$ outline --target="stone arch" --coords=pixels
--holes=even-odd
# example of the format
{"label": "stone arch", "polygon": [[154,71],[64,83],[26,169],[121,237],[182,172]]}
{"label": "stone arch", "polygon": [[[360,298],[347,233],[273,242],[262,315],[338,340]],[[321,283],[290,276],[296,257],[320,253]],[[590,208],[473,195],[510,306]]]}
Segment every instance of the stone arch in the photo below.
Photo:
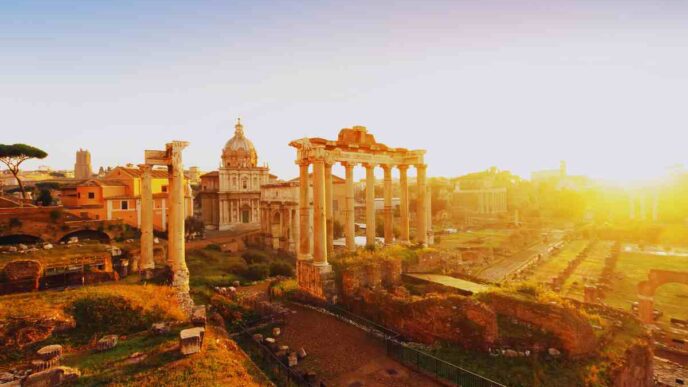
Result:
{"label": "stone arch", "polygon": [[72,237],[76,237],[81,240],[88,239],[93,240],[97,240],[102,243],[111,243],[111,236],[104,231],[85,229],[80,230],[72,231],[60,238],[59,242],[68,242]]}
{"label": "stone arch", "polygon": [[653,317],[654,307],[654,297],[656,289],[665,284],[670,283],[677,283],[688,284],[688,272],[683,272],[653,269],[649,271],[648,280],[640,282],[638,285],[638,296],[639,300],[638,311],[640,319],[645,323],[652,323],[654,319]]}
{"label": "stone arch", "polygon": [[44,242],[44,239],[40,237],[28,234],[12,234],[0,236],[0,245],[4,245],[27,244],[35,244],[39,243]]}

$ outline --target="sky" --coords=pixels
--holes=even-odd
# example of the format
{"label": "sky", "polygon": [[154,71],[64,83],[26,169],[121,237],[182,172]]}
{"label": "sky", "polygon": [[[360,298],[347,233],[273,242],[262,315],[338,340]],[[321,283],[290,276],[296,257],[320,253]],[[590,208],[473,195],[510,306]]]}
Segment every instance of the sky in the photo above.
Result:
{"label": "sky", "polygon": [[260,163],[268,163],[273,173],[285,179],[296,176],[295,151],[287,143],[306,136],[336,139],[339,129],[363,124],[381,142],[391,146],[425,150],[430,176],[454,176],[495,166],[529,178],[531,171],[557,168],[560,160],[566,160],[571,173],[616,180],[644,179],[663,174],[667,168],[688,161],[688,2],[683,0],[621,1],[590,0],[496,1],[266,1],[1,1],[0,5],[0,143],[30,143],[50,153],[47,159],[25,163],[28,169],[47,164],[56,169],[72,169],[77,148],[91,151],[94,168],[142,162],[144,149],[162,149],[169,140],[186,140],[191,144],[184,154],[184,165],[209,170],[218,168],[222,146],[233,134],[236,117],[241,116],[246,134],[257,147]]}

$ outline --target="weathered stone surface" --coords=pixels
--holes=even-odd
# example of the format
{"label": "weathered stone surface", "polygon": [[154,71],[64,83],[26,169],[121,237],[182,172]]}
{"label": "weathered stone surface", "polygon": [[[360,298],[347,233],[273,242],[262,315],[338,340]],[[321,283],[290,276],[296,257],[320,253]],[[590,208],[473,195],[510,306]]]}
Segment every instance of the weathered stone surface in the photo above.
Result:
{"label": "weathered stone surface", "polygon": [[37,354],[41,360],[48,361],[55,359],[55,358],[60,359],[63,353],[63,349],[61,345],[50,345],[40,348],[37,352]]}
{"label": "weathered stone surface", "polygon": [[424,298],[416,297],[403,298],[384,291],[373,291],[366,289],[360,289],[358,293],[359,298],[346,300],[354,312],[377,321],[387,327],[400,333],[404,336],[418,342],[431,345],[439,341],[444,341],[461,345],[469,348],[486,349],[498,339],[498,330],[496,314],[486,305],[471,298],[457,295],[442,296],[432,295]]}
{"label": "weathered stone surface", "polygon": [[290,367],[294,367],[298,365],[298,358],[296,352],[291,352],[288,356],[287,361],[288,359],[288,366]]}
{"label": "weathered stone surface", "polygon": [[266,344],[275,344],[276,342],[274,338],[270,337],[266,338],[264,339],[266,340],[264,340]]}
{"label": "weathered stone surface", "polygon": [[111,349],[115,347],[118,343],[118,336],[114,335],[107,335],[98,340],[97,345],[97,350],[100,351],[106,351]]}
{"label": "weathered stone surface", "polygon": [[15,260],[6,264],[3,271],[8,281],[13,281],[35,279],[39,278],[42,274],[43,268],[40,262],[36,260]]}
{"label": "weathered stone surface", "polygon": [[162,323],[154,323],[151,328],[151,330],[154,334],[159,335],[163,335],[169,333],[171,329],[170,324],[165,322],[160,322]]}
{"label": "weathered stone surface", "polygon": [[57,368],[53,368],[51,369],[45,370],[29,375],[22,385],[25,387],[52,387],[57,386],[61,384],[64,373],[63,369]]}
{"label": "weathered stone surface", "polygon": [[191,320],[193,325],[197,327],[205,327],[207,323],[206,306],[204,305],[201,305],[193,307]]}
{"label": "weathered stone surface", "polygon": [[180,332],[180,350],[183,355],[189,355],[200,352],[205,332],[205,329],[201,327],[194,328],[186,329]]}
{"label": "weathered stone surface", "polygon": [[549,348],[548,350],[548,354],[553,357],[557,357],[561,356],[561,352],[555,348]]}
{"label": "weathered stone surface", "polygon": [[560,340],[563,346],[563,350],[570,356],[575,357],[586,355],[595,350],[597,342],[592,327],[588,321],[580,315],[577,310],[556,304],[544,304],[499,294],[491,294],[482,300],[489,305],[496,313],[514,318],[550,332]]}
{"label": "weathered stone surface", "polygon": [[654,386],[653,375],[653,356],[651,342],[645,342],[640,342],[627,349],[624,355],[622,362],[614,364],[610,372],[613,387],[647,387]]}

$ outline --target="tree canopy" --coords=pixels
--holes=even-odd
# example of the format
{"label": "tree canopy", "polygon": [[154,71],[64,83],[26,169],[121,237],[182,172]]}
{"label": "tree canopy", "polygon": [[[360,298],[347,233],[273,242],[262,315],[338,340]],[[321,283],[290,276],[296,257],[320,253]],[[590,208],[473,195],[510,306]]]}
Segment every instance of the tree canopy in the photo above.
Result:
{"label": "tree canopy", "polygon": [[24,199],[26,198],[24,187],[18,175],[19,171],[19,166],[25,161],[29,159],[42,159],[48,156],[46,152],[38,148],[24,144],[14,144],[10,145],[4,144],[0,144],[0,162],[4,163],[17,180]]}

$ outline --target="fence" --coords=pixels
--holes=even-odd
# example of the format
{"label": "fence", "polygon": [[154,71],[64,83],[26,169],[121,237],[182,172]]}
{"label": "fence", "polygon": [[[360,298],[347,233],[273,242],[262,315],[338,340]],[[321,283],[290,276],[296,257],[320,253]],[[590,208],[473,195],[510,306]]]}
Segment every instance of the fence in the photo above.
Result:
{"label": "fence", "polygon": [[384,341],[387,355],[408,366],[447,382],[453,383],[462,387],[504,387],[504,385],[464,369],[458,366],[435,357],[427,353],[408,346],[402,336],[398,333],[372,321],[352,313],[347,310],[332,304],[320,304],[315,308],[321,308],[348,322],[363,328],[368,333]]}
{"label": "fence", "polygon": [[[255,341],[250,333],[250,328],[244,326],[241,333],[234,339],[263,372],[279,387],[307,387],[310,385],[303,376],[289,367],[276,355],[265,344]],[[271,325],[279,325],[277,322]]]}

